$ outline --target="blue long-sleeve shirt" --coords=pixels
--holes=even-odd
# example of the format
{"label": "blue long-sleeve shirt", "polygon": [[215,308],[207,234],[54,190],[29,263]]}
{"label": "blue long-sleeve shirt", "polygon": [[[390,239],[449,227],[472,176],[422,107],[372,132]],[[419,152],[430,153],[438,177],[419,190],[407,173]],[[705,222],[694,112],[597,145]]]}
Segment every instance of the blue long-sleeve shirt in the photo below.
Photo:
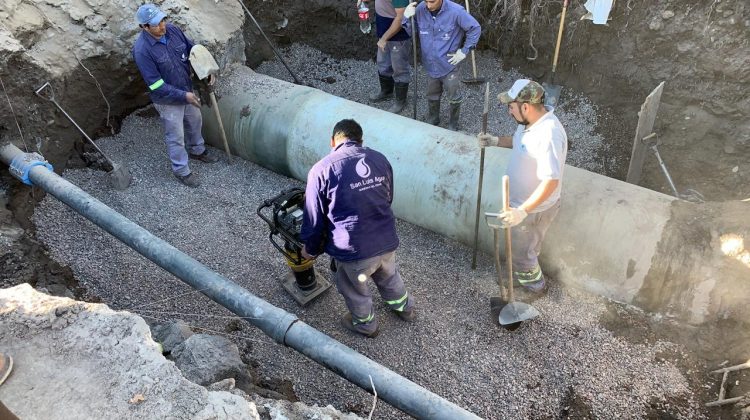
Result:
{"label": "blue long-sleeve shirt", "polygon": [[[426,6],[426,2],[419,3],[416,8],[415,24],[419,32],[419,38],[422,55],[422,61],[427,74],[433,78],[442,78],[454,70],[456,66],[449,64],[447,55],[456,52],[459,48],[467,55],[476,46],[481,34],[481,27],[477,20],[470,15],[464,8],[450,0],[443,0],[442,8],[434,17]],[[402,25],[411,36],[410,19],[403,18]],[[465,39],[461,45],[465,34]]]}
{"label": "blue long-sleeve shirt", "polygon": [[184,34],[180,29],[171,24],[166,23],[166,34],[158,40],[143,30],[133,46],[133,57],[149,90],[152,102],[162,104],[187,104],[186,93],[192,91],[192,86],[189,59],[189,54],[194,44]]}
{"label": "blue long-sleeve shirt", "polygon": [[393,183],[392,168],[385,156],[354,141],[347,141],[338,146],[328,155],[315,164],[308,173],[303,221],[300,236],[308,253],[315,255],[325,252],[339,261],[352,261],[369,258],[396,250],[399,244],[394,217],[391,207],[393,196]]}

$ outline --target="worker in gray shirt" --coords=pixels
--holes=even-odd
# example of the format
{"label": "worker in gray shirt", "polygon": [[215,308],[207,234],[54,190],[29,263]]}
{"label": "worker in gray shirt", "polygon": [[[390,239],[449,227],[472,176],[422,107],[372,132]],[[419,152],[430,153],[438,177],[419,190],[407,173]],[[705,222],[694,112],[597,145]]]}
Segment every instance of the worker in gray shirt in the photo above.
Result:
{"label": "worker in gray shirt", "polygon": [[395,97],[395,101],[388,111],[399,114],[406,106],[409,83],[411,78],[409,61],[411,56],[411,39],[408,33],[401,26],[404,10],[408,4],[408,0],[375,0],[376,31],[378,38],[377,62],[380,87],[379,92],[369,98],[373,102],[380,102]]}
{"label": "worker in gray shirt", "polygon": [[414,16],[422,53],[422,62],[428,77],[427,91],[428,111],[426,122],[438,126],[440,118],[440,100],[444,89],[450,104],[448,130],[459,130],[460,106],[463,100],[457,67],[476,46],[481,34],[481,28],[477,20],[470,15],[464,8],[450,0],[425,0],[419,4],[411,2],[405,9],[402,24],[410,34],[414,34],[414,28],[410,28],[410,18]]}

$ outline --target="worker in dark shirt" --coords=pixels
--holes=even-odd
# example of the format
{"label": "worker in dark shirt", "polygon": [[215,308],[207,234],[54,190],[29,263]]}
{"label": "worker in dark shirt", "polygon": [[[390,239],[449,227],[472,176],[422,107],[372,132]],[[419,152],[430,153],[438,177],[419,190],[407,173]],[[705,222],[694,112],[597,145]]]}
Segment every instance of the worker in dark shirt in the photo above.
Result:
{"label": "worker in dark shirt", "polygon": [[209,154],[201,133],[202,121],[200,110],[200,101],[193,91],[189,58],[190,51],[194,44],[184,34],[179,28],[166,22],[166,14],[152,4],[144,4],[137,10],[136,19],[142,31],[133,48],[133,57],[149,90],[151,99],[160,116],[165,128],[165,140],[174,175],[184,184],[190,187],[199,187],[199,181],[188,165],[188,159],[194,159],[209,163],[217,162],[217,158]]}
{"label": "worker in dark shirt", "polygon": [[335,125],[331,140],[332,152],[314,165],[308,174],[301,237],[304,244],[303,254],[304,258],[314,258],[325,252],[334,260],[336,269],[334,276],[337,289],[343,296],[349,312],[340,321],[345,328],[369,337],[377,336],[379,329],[373,308],[372,297],[367,280],[372,279],[389,307],[403,320],[412,321],[415,317],[413,301],[406,290],[395,263],[395,251],[399,244],[394,216],[391,207],[393,196],[393,178],[392,167],[383,154],[363,146],[361,126],[355,120],[345,119]]}

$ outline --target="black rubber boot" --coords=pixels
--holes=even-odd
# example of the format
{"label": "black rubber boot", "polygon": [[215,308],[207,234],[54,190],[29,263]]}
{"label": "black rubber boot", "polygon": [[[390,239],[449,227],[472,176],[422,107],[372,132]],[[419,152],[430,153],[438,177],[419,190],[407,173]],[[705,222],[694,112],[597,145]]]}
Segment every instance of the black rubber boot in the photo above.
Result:
{"label": "black rubber boot", "polygon": [[425,120],[426,123],[437,126],[439,124],[440,116],[440,100],[434,101],[436,100],[428,100],[428,113]]}
{"label": "black rubber boot", "polygon": [[371,102],[380,102],[391,98],[394,90],[394,79],[390,76],[385,76],[379,75],[380,91],[376,94],[369,97]]}
{"label": "black rubber boot", "polygon": [[387,111],[398,114],[403,110],[406,105],[407,101],[407,96],[409,85],[409,83],[395,83],[395,92],[394,90],[395,101],[393,105]]}
{"label": "black rubber boot", "polygon": [[457,131],[459,128],[459,123],[460,109],[461,103],[451,103],[450,106],[449,122],[448,123],[447,129],[454,131]]}

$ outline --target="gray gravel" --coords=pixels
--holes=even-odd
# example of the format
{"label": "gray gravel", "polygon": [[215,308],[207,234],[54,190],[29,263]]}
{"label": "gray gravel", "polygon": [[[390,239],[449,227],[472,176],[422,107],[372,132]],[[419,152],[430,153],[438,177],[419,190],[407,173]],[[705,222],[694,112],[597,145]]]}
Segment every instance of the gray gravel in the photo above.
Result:
{"label": "gray gravel", "polygon": [[[304,44],[294,44],[280,51],[282,56],[302,82],[326,92],[360,103],[369,104],[368,96],[379,89],[376,64],[373,60],[365,61],[335,58]],[[563,124],[569,137],[569,150],[567,164],[602,174],[619,164],[616,156],[608,151],[608,147],[597,130],[600,110],[584,95],[574,92],[570,89],[564,89],[555,113]],[[521,74],[514,69],[502,70],[500,60],[490,51],[476,51],[477,75],[490,82],[489,132],[498,135],[510,135],[515,131],[516,123],[508,114],[507,107],[498,105],[497,96],[500,92],[508,90],[516,79],[533,77]],[[460,127],[462,132],[472,135],[480,132],[484,105],[485,84],[473,85],[463,84],[464,100],[461,108]],[[279,60],[265,62],[256,68],[257,72],[292,82],[292,77]],[[426,91],[426,74],[420,65],[418,73],[418,85],[417,118],[423,121],[426,114],[427,102],[424,96]],[[414,83],[410,87],[407,107],[400,114],[412,118]],[[462,79],[472,78],[470,56],[462,64]],[[441,126],[446,128],[448,120],[448,104],[444,100],[441,107]],[[389,109],[392,100],[370,105],[380,109]]]}
{"label": "gray gravel", "polygon": [[[282,289],[280,279],[287,271],[284,261],[267,240],[267,228],[255,214],[256,206],[282,189],[302,184],[237,158],[231,166],[223,160],[215,164],[192,163],[203,184],[199,189],[184,188],[171,174],[162,139],[162,129],[157,117],[133,114],[125,120],[120,134],[97,142],[116,162],[126,163],[134,177],[133,186],[122,192],[108,188],[105,173],[86,169],[65,171],[67,179],[155,234],[264,299],[299,316],[303,321],[410,379],[485,418],[555,418],[588,411],[597,418],[639,418],[655,413],[668,413],[676,418],[697,418],[703,412],[688,385],[688,381],[664,355],[684,356],[676,345],[661,341],[649,346],[627,343],[599,325],[599,316],[607,309],[603,300],[552,283],[550,293],[532,303],[543,315],[512,333],[491,324],[488,298],[497,294],[496,275],[489,255],[480,255],[476,272],[469,269],[471,250],[465,246],[415,226],[399,221],[398,229],[402,244],[397,254],[402,274],[418,305],[419,317],[415,324],[404,324],[377,299],[376,308],[383,332],[376,340],[363,339],[339,328],[337,318],[346,310],[342,298],[333,290],[308,308],[300,308]],[[183,319],[203,331],[224,333],[232,319],[231,314],[109,236],[48,195],[37,208],[33,217],[39,239],[47,245],[54,259],[71,267],[83,287],[115,309],[129,309],[153,320]],[[336,407],[366,415],[372,400],[365,392],[291,350],[276,344],[248,324],[229,334],[258,361],[261,376],[289,379],[302,402]],[[404,414],[381,402],[374,418],[403,418]],[[324,275],[329,275],[325,257],[316,264]]]}

